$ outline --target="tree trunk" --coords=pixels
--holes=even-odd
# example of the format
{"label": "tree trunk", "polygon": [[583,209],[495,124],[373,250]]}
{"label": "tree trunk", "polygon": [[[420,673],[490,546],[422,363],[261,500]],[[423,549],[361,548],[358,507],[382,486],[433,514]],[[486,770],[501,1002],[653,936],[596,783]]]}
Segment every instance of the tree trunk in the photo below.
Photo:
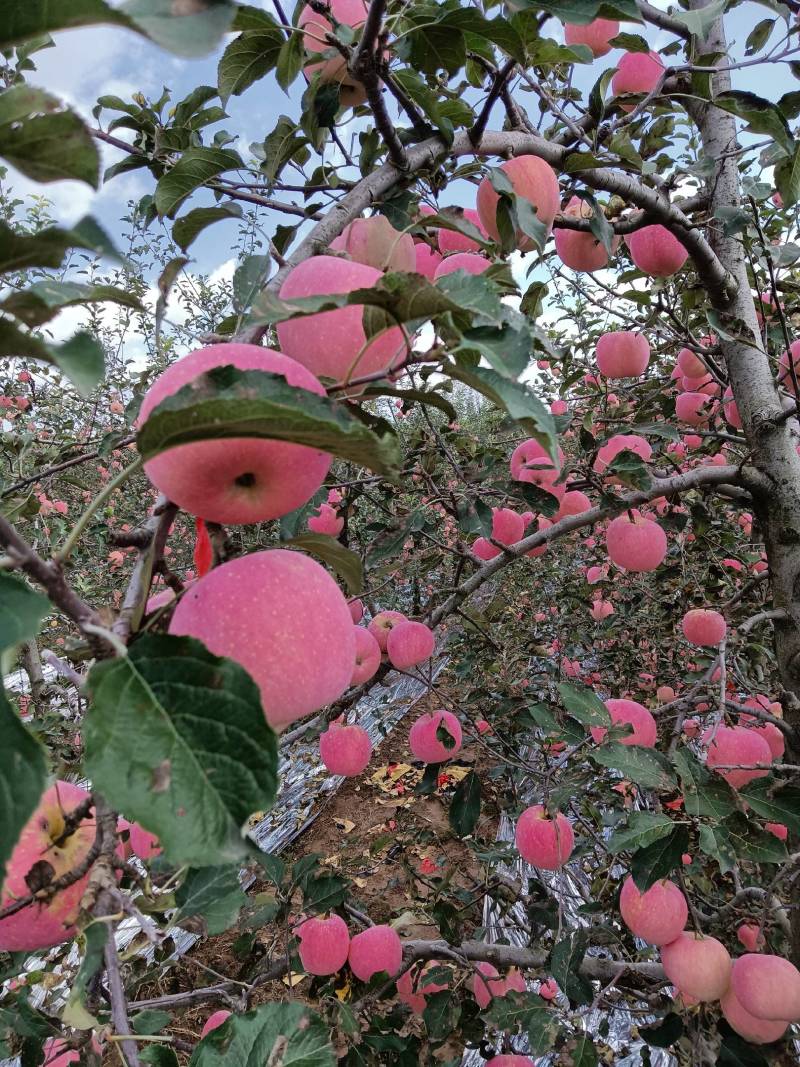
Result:
{"label": "tree trunk", "polygon": [[[800,461],[796,449],[797,418],[782,420],[782,405],[771,366],[761,339],[741,236],[725,237],[715,218],[718,207],[740,205],[741,193],[737,156],[733,154],[738,136],[735,117],[709,104],[691,103],[689,110],[699,129],[705,154],[718,162],[709,183],[709,242],[737,285],[736,294],[727,297],[719,291],[710,291],[712,306],[728,320],[726,331],[747,341],[719,339],[728,374],[751,454],[749,461],[760,476],[749,485],[767,553],[773,606],[786,612],[785,620],[774,622],[777,665],[787,694],[786,717],[791,726],[800,727],[800,608]],[[722,53],[721,64],[727,63],[727,44],[723,19],[717,19],[699,49],[699,54]],[[795,963],[800,965],[800,912],[794,911],[792,953]],[[713,78],[714,95],[731,88],[730,74],[720,70]],[[708,0],[692,0],[692,9],[707,7]]]}

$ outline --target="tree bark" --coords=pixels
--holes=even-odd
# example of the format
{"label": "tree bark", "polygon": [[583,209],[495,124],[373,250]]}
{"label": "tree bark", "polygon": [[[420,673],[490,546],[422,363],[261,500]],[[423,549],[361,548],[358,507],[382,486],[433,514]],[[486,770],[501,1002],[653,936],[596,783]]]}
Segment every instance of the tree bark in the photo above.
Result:
{"label": "tree bark", "polygon": [[32,710],[34,714],[40,714],[43,709],[41,705],[42,698],[46,685],[39,650],[35,640],[31,640],[22,643],[20,647],[20,661],[29,679]]}
{"label": "tree bark", "polygon": [[[774,608],[785,611],[783,618],[774,620],[776,659],[782,683],[789,695],[785,717],[791,726],[800,726],[800,636],[800,459],[796,451],[797,418],[781,419],[782,403],[758,325],[742,239],[738,236],[726,237],[714,219],[720,206],[738,206],[742,199],[737,156],[730,151],[736,146],[737,130],[735,117],[709,104],[692,103],[688,108],[699,129],[705,153],[718,162],[709,184],[709,243],[738,287],[730,297],[710,287],[711,304],[726,319],[730,333],[742,340],[720,338],[721,349],[751,455],[749,461],[762,477],[751,489],[755,513],[764,536]],[[721,53],[721,64],[727,63],[727,43],[723,18],[716,20],[699,48],[699,54]],[[792,957],[800,966],[800,911],[793,915]],[[713,76],[713,93],[717,94],[731,88],[730,74],[722,69]],[[705,8],[710,0],[690,0],[693,9]]]}

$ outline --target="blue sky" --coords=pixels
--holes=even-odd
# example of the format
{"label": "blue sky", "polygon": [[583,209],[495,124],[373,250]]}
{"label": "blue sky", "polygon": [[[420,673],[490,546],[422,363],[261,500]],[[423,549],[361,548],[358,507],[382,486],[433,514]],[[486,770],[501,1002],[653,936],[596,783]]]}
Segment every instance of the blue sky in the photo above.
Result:
{"label": "blue sky", "polygon": [[[158,97],[165,85],[170,89],[176,102],[198,84],[216,85],[216,66],[224,44],[210,57],[188,61],[170,55],[136,35],[106,26],[59,33],[54,48],[37,54],[37,70],[29,80],[59,94],[91,121],[91,109],[100,94],[113,94],[126,98],[141,90],[149,97]],[[79,183],[59,182],[43,188],[54,201],[54,211],[61,222],[69,223],[90,210],[114,233],[119,231],[119,218],[124,214],[127,202],[152,191],[153,183],[147,171],[119,176],[97,193]],[[279,114],[298,115],[302,78],[295,84],[288,99],[271,76],[228,102],[229,118],[220,125],[238,137],[238,148],[247,157],[249,143],[261,140],[273,129]],[[219,223],[200,238],[192,248],[197,270],[212,271],[229,259],[228,242],[234,239],[234,223]],[[783,67],[772,66],[736,72],[736,86],[769,95],[772,99],[800,86]],[[742,55],[746,35],[758,21],[771,15],[767,7],[748,1],[727,17],[733,55]],[[586,90],[619,53],[613,53],[586,68],[576,67],[575,83]],[[650,29],[645,33],[653,47],[662,47],[670,38],[668,34]],[[471,188],[451,189],[451,201],[469,202]],[[120,157],[118,151],[102,145],[106,165]],[[12,182],[20,193],[35,186],[15,175]],[[551,20],[547,31],[550,36],[560,36],[560,25]],[[250,0],[256,5],[272,12],[271,0]],[[275,216],[266,223],[270,230],[286,216]],[[520,94],[521,101],[526,102],[529,94]],[[111,117],[103,113],[104,124]],[[632,25],[626,28],[643,32]]]}

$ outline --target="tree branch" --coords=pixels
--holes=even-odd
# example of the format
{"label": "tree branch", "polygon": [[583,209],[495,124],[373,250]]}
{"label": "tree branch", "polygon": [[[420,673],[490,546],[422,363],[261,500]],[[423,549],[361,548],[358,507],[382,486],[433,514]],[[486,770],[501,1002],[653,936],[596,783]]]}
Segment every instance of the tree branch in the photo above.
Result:
{"label": "tree branch", "polygon": [[561,519],[546,529],[538,531],[510,547],[505,547],[502,554],[483,565],[454,591],[447,600],[430,614],[429,625],[435,627],[496,573],[517,560],[525,558],[528,552],[583,527],[620,513],[662,496],[674,495],[705,486],[712,486],[739,481],[742,475],[737,466],[696,467],[695,469],[669,478],[656,478],[648,489],[635,491],[625,495],[612,505],[595,507],[587,511]]}
{"label": "tree branch", "polygon": [[43,559],[17,532],[7,519],[0,515],[0,543],[14,562],[16,567],[24,572],[45,589],[51,601],[76,623],[84,633],[87,626],[99,626],[101,622],[100,616],[91,606],[81,599],[67,583],[62,569],[57,563]]}

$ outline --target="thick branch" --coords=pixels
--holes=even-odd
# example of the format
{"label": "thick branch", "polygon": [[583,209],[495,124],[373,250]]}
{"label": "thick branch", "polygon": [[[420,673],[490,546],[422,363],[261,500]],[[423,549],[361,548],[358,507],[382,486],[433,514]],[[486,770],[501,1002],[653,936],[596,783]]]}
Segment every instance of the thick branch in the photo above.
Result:
{"label": "thick branch", "polygon": [[739,468],[734,466],[707,467],[703,466],[673,477],[655,479],[648,489],[631,492],[620,498],[615,504],[603,507],[598,506],[581,513],[564,518],[547,528],[530,535],[485,564],[459,586],[446,601],[431,613],[429,624],[435,627],[496,573],[517,560],[524,558],[529,551],[581,528],[663,496],[677,495],[698,488],[738,482],[742,476]]}
{"label": "thick branch", "polygon": [[[438,137],[431,138],[406,150],[407,174],[402,173],[392,164],[387,164],[371,173],[346,194],[308,234],[287,259],[286,265],[278,271],[267,287],[276,292],[292,267],[313,255],[324,252],[349,222],[358,217],[375,202],[381,200],[408,175],[431,168],[445,158],[476,154],[505,157],[535,154],[559,170],[571,149],[525,131],[491,131],[484,134],[478,147],[473,144],[467,132],[461,131],[449,147]],[[730,291],[731,280],[703,234],[678,206],[667,201],[658,192],[643,185],[631,176],[610,169],[594,168],[581,172],[581,178],[587,186],[617,195],[647,212],[651,222],[660,223],[676,234],[690,253],[709,291],[725,297]]]}

